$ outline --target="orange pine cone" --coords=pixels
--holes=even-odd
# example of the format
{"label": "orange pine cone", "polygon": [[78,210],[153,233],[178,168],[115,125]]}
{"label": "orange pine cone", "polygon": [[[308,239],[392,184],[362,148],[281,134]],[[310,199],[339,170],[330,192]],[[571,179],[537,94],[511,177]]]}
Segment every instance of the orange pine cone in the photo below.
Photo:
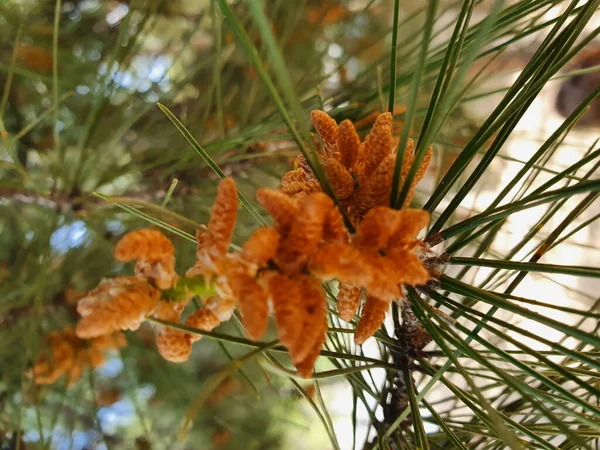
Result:
{"label": "orange pine cone", "polygon": [[406,145],[402,163],[401,179],[401,183],[403,183],[413,163],[414,159],[414,153],[415,143],[413,139],[409,138]]}
{"label": "orange pine cone", "polygon": [[281,343],[288,348],[298,340],[302,331],[304,311],[303,306],[303,300],[299,282],[283,274],[277,274],[270,279],[268,287],[270,295],[272,299],[274,312],[277,325],[278,336]]}
{"label": "orange pine cone", "polygon": [[162,232],[154,229],[143,229],[130,232],[124,235],[117,244],[114,254],[118,261],[126,262],[141,258],[146,258],[152,260],[168,259],[174,255],[174,248],[170,239],[165,236]]}
{"label": "orange pine cone", "polygon": [[161,259],[152,260],[144,257],[140,258],[136,263],[134,270],[135,275],[151,281],[158,287],[163,290],[173,288],[177,282],[178,277],[175,271],[175,256],[171,255]]}
{"label": "orange pine cone", "polygon": [[338,138],[337,145],[340,156],[340,161],[346,168],[351,169],[356,165],[360,151],[360,139],[352,122],[346,119],[339,124],[338,131]]}
{"label": "orange pine cone", "polygon": [[315,180],[309,180],[311,181],[292,182],[285,186],[281,186],[281,191],[286,194],[291,196],[295,196],[302,197],[311,193],[323,191],[319,182]]}
{"label": "orange pine cone", "polygon": [[310,166],[307,159],[302,155],[298,155],[294,162],[294,166],[295,170],[301,169],[304,173],[305,180],[310,181],[315,179],[315,177]]}
{"label": "orange pine cone", "polygon": [[299,207],[299,215],[293,223],[289,233],[282,241],[275,261],[282,270],[287,273],[295,273],[301,270],[309,255],[315,251],[322,237],[325,220],[330,211],[333,207],[333,202],[325,193],[313,193],[301,201]]}
{"label": "orange pine cone", "polygon": [[217,190],[217,194],[211,212],[211,216],[208,225],[208,229],[211,239],[211,246],[216,254],[223,256],[226,254],[230,244],[233,231],[235,227],[237,217],[238,201],[236,185],[233,179],[229,178],[225,178],[220,183]]}
{"label": "orange pine cone", "polygon": [[268,317],[269,313],[268,306],[268,298],[267,294],[254,278],[247,275],[239,276],[238,282],[240,283],[238,291],[238,302],[243,318],[242,322],[249,338],[254,341],[258,341],[264,334],[268,325]]}
{"label": "orange pine cone", "polygon": [[379,299],[368,294],[361,313],[361,317],[355,332],[354,340],[357,345],[361,345],[381,327],[385,319],[385,317],[389,308],[389,303]]}
{"label": "orange pine cone", "polygon": [[76,363],[67,369],[65,373],[67,381],[67,386],[68,388],[72,387],[75,383],[81,379],[83,372],[83,367],[80,363]]}
{"label": "orange pine cone", "polygon": [[365,140],[364,145],[364,165],[362,169],[361,178],[369,177],[373,171],[377,168],[383,159],[392,152],[392,117],[390,113],[382,113],[377,119],[371,131]]}
{"label": "orange pine cone", "polygon": [[125,346],[126,342],[121,332],[113,335],[102,336],[86,342],[77,337],[72,327],[68,326],[62,330],[50,332],[45,339],[49,350],[49,354],[40,355],[28,375],[33,378],[36,384],[51,384],[57,381],[60,377],[65,376],[69,387],[81,378],[83,371],[88,368],[97,368],[105,362],[104,351]]}
{"label": "orange pine cone", "polygon": [[308,181],[306,173],[303,169],[299,168],[288,172],[282,177],[281,182],[280,189],[293,183],[304,182]]}
{"label": "orange pine cone", "polygon": [[82,348],[79,352],[77,360],[77,365],[82,369],[80,373],[82,373],[83,369],[89,367],[96,368],[104,364],[106,360],[104,352],[92,346],[86,348]]}
{"label": "orange pine cone", "polygon": [[348,169],[340,162],[332,158],[327,158],[325,161],[323,166],[336,198],[341,200],[346,199],[352,195],[354,191],[354,180]]}
{"label": "orange pine cone", "polygon": [[253,233],[243,246],[240,255],[242,259],[257,266],[259,268],[264,267],[270,260],[274,258],[277,252],[279,244],[279,234],[274,228],[268,227],[261,227]]}
{"label": "orange pine cone", "polygon": [[165,329],[158,332],[156,340],[157,349],[163,358],[168,361],[176,363],[182,363],[187,361],[191,353],[192,347],[191,343],[186,334],[179,331],[169,329]]}
{"label": "orange pine cone", "polygon": [[311,112],[311,120],[317,131],[321,137],[326,155],[333,156],[337,153],[337,147],[338,129],[336,121],[323,111],[315,110]]}
{"label": "orange pine cone", "polygon": [[193,267],[192,267],[186,271],[186,277],[194,277],[200,275],[208,276],[218,274],[223,269],[223,260],[225,255],[219,253],[213,244],[214,240],[207,231],[196,230],[196,235],[197,246],[196,255],[196,261]]}
{"label": "orange pine cone", "polygon": [[[184,332],[161,326],[158,331],[156,339],[157,348],[162,357],[170,362],[181,363],[187,361],[191,353],[191,343],[186,333]],[[171,302],[161,301],[155,314],[158,319],[175,324],[179,324],[181,314],[185,306],[183,302]]]}
{"label": "orange pine cone", "polygon": [[323,280],[337,279],[341,282],[349,283],[358,286],[364,286],[373,295],[385,300],[390,300],[400,296],[400,290],[397,280],[398,276],[394,271],[394,266],[382,256],[378,254],[364,254],[351,246],[339,243],[330,243],[322,246],[313,254],[308,264],[308,270],[315,276]]}
{"label": "orange pine cone", "polygon": [[78,302],[77,311],[83,317],[77,325],[76,333],[79,338],[92,338],[122,330],[129,329],[133,330],[137,329],[145,318],[154,312],[160,297],[160,291],[153,287],[144,280],[133,277],[114,277],[116,278],[103,280],[97,288]]}
{"label": "orange pine cone", "polygon": [[[204,307],[196,310],[193,314],[189,316],[185,322],[185,325],[194,328],[204,331],[211,331],[218,326],[221,322],[217,316],[208,308]],[[188,340],[192,343],[199,340],[203,337],[199,335],[189,335]]]}
{"label": "orange pine cone", "polygon": [[396,279],[398,283],[415,286],[416,285],[424,285],[431,277],[429,273],[418,256],[411,252],[410,250],[401,248],[393,248],[388,254],[387,260],[393,265],[396,275]]}
{"label": "orange pine cone", "polygon": [[273,217],[275,229],[284,237],[289,231],[293,222],[298,214],[298,204],[297,200],[287,195],[281,191],[259,188],[256,194],[257,200],[266,211]]}
{"label": "orange pine cone", "polygon": [[430,216],[427,211],[416,209],[403,209],[399,211],[400,223],[389,240],[388,251],[396,247],[409,245],[414,242],[419,231],[427,226],[429,222]]}
{"label": "orange pine cone", "polygon": [[344,219],[338,207],[334,206],[329,212],[325,221],[323,232],[323,240],[327,242],[334,242],[349,243],[349,234],[345,224]]}
{"label": "orange pine cone", "polygon": [[405,200],[403,207],[408,207],[414,195],[415,190],[417,185],[424,176],[431,161],[433,154],[433,150],[430,145],[421,164],[420,165],[411,185]]}
{"label": "orange pine cone", "polygon": [[360,287],[347,283],[340,283],[337,299],[337,307],[340,319],[344,320],[346,322],[351,322],[359,307],[362,293],[362,289]]}
{"label": "orange pine cone", "polygon": [[105,335],[94,338],[89,341],[91,346],[101,351],[105,351],[115,349],[123,348],[127,346],[127,341],[125,335],[121,332],[117,332],[109,335]]}
{"label": "orange pine cone", "polygon": [[321,329],[315,331],[318,337],[308,352],[306,357],[302,360],[294,364],[300,376],[304,378],[309,378],[312,376],[314,369],[314,365],[326,341],[327,323],[325,315],[325,320],[320,322],[319,324],[315,324],[315,328],[320,325]]}
{"label": "orange pine cone", "polygon": [[289,353],[294,363],[295,364],[304,360],[310,355],[315,346],[326,332],[327,328],[327,321],[325,293],[320,281],[308,276],[300,276],[296,279],[300,282],[300,290],[302,297],[302,305],[304,312],[302,318],[298,317],[297,320],[303,321],[302,330],[298,339],[289,346]]}
{"label": "orange pine cone", "polygon": [[376,205],[388,205],[390,201],[391,190],[392,186],[394,168],[396,161],[396,155],[390,154],[383,159],[383,160],[367,180],[363,182],[357,191],[358,207],[359,211],[364,214]]}
{"label": "orange pine cone", "polygon": [[356,234],[351,244],[362,251],[376,253],[380,250],[386,247],[391,236],[396,230],[400,224],[401,218],[400,212],[385,206],[375,206],[365,216],[358,226]]}
{"label": "orange pine cone", "polygon": [[49,350],[49,354],[43,354],[38,357],[29,375],[33,378],[36,384],[53,384],[62,376],[68,372],[75,365],[79,345],[77,340],[72,338],[72,329],[68,327],[61,332],[55,331],[48,334],[45,339]]}

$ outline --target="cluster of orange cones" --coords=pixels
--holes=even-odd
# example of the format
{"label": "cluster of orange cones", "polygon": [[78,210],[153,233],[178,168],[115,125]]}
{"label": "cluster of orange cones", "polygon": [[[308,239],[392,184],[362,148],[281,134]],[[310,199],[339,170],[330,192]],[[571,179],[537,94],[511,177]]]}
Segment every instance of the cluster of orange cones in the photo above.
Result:
{"label": "cluster of orange cones", "polygon": [[[338,281],[337,309],[339,317],[348,322],[353,320],[364,297],[364,303],[355,333],[355,342],[360,345],[381,327],[391,302],[403,299],[403,285],[423,285],[432,277],[422,262],[428,253],[427,246],[416,237],[419,231],[429,223],[429,215],[425,211],[405,208],[396,211],[388,207],[398,142],[392,137],[392,119],[389,113],[380,115],[368,136],[361,142],[351,121],[344,121],[338,126],[325,112],[314,111],[311,118],[323,142],[318,154],[336,198],[326,195],[303,157],[298,157],[295,170],[284,175],[280,190],[258,189],[257,200],[273,219],[273,226],[257,229],[238,252],[228,252],[237,217],[238,199],[234,180],[225,178],[220,184],[206,231],[197,231],[196,263],[181,279],[175,272],[174,248],[170,240],[157,230],[139,230],[126,234],[116,247],[115,256],[120,261],[136,260],[135,277],[118,277],[106,280],[79,302],[78,311],[82,317],[75,331],[80,338],[96,338],[123,329],[137,329],[145,318],[153,316],[165,322],[179,324],[185,307],[199,291],[180,287],[195,285],[188,280],[201,280],[203,306],[187,317],[184,325],[209,332],[232,315],[238,307],[247,336],[259,341],[267,330],[269,314],[274,313],[279,340],[288,350],[293,363],[302,377],[311,377],[316,360],[326,340],[328,321],[326,295],[323,283]],[[157,349],[168,361],[181,362],[188,360],[192,344],[201,337],[160,325],[157,337]],[[431,156],[430,148],[404,204],[408,206],[416,184],[424,175]],[[413,144],[411,140],[403,158],[402,182],[413,162]],[[356,231],[351,234],[343,221],[346,214]],[[178,298],[172,298],[172,292],[179,292]]]}

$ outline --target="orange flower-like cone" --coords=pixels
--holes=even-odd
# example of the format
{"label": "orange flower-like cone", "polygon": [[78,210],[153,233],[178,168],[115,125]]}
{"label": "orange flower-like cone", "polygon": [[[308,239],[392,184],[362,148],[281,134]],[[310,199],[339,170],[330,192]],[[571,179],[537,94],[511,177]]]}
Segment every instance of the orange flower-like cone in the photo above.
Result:
{"label": "orange flower-like cone", "polygon": [[350,322],[353,318],[360,305],[361,296],[362,292],[361,288],[348,283],[340,283],[337,301],[337,307],[340,318],[346,322]]}
{"label": "orange flower-like cone", "polygon": [[356,193],[358,201],[357,209],[360,214],[363,215],[376,205],[389,205],[396,157],[394,154],[388,154],[375,170],[367,181],[362,183]]}
{"label": "orange flower-like cone", "polygon": [[[345,119],[338,127],[332,118],[322,111],[312,111],[313,122],[323,141],[323,147],[319,152],[326,175],[337,199],[345,210],[353,225],[357,226],[369,210],[375,206],[389,206],[396,158],[395,148],[398,144],[398,140],[392,136],[392,117],[390,113],[378,114],[372,129],[362,144],[351,121]],[[294,197],[303,197],[313,192],[322,191],[321,187],[304,157],[300,156],[296,160],[296,169],[284,175],[280,189],[284,193]],[[409,204],[414,194],[414,189],[425,173],[433,152],[430,148],[418,169],[416,176],[410,187],[404,206]],[[400,182],[402,185],[414,161],[414,141],[409,138],[404,154]]]}
{"label": "orange flower-like cone", "polygon": [[196,234],[197,242],[196,261],[195,265],[186,272],[186,276],[191,277],[200,275],[211,276],[222,272],[226,254],[231,242],[232,234],[236,224],[238,203],[236,184],[232,178],[225,178],[220,183],[217,190],[217,194],[212,209],[207,231],[197,230]]}
{"label": "orange flower-like cone", "polygon": [[303,326],[303,299],[299,284],[286,275],[282,274],[276,274],[269,281],[269,292],[271,296],[277,325],[278,336],[280,341],[285,347],[289,348],[300,339]]}
{"label": "orange flower-like cone", "polygon": [[400,296],[400,290],[398,283],[399,276],[387,260],[382,255],[367,255],[348,245],[337,243],[323,245],[317,250],[309,262],[308,267],[313,275],[323,280],[337,279],[342,282],[365,287],[373,295],[385,300],[390,300]]}
{"label": "orange flower-like cone", "polygon": [[106,279],[95,289],[78,302],[77,311],[82,317],[77,326],[76,331],[78,337],[85,339],[112,333],[119,330],[136,330],[145,318],[153,313],[160,297],[160,291],[149,284],[144,280],[134,277],[118,277],[111,279]]}
{"label": "orange flower-like cone", "polygon": [[323,241],[328,242],[338,242],[345,243],[349,242],[349,234],[344,222],[344,218],[337,207],[333,207],[326,217],[323,233]]}
{"label": "orange flower-like cone", "polygon": [[377,206],[370,210],[365,216],[358,228],[352,243],[354,247],[361,249],[361,251],[376,253],[386,247],[391,236],[396,230],[400,224],[401,220],[401,212],[382,206]]}
{"label": "orange flower-like cone", "polygon": [[321,186],[318,181],[312,180],[302,182],[293,182],[281,187],[281,191],[286,194],[300,198],[304,197],[312,193],[322,191]]}
{"label": "orange flower-like cone", "polygon": [[324,290],[320,282],[311,277],[305,276],[301,276],[296,279],[300,284],[300,289],[303,300],[303,306],[304,312],[302,318],[296,318],[303,322],[300,338],[291,344],[289,348],[289,352],[292,360],[295,364],[306,359],[312,352],[317,344],[325,333],[327,329],[326,303]]}
{"label": "orange flower-like cone", "polygon": [[362,179],[369,176],[379,165],[388,154],[393,150],[392,127],[392,117],[390,113],[382,113],[377,119],[370,133],[365,140],[364,145],[364,149],[362,171],[360,175]]}
{"label": "orange flower-like cone", "polygon": [[[404,208],[409,206],[414,194],[417,185],[424,176],[431,161],[433,154],[433,150],[431,146],[429,146],[422,163],[419,167],[417,172],[408,192],[406,199],[403,205]],[[414,157],[411,161],[411,167],[414,160]],[[406,175],[401,179],[404,180]]]}
{"label": "orange flower-like cone", "polygon": [[338,130],[337,123],[326,112],[315,110],[311,112],[311,120],[322,140],[324,149],[326,154],[332,156],[337,153],[337,148]]}
{"label": "orange flower-like cone", "polygon": [[[188,318],[185,322],[185,325],[194,328],[204,331],[211,331],[218,326],[221,322],[217,316],[208,308],[199,308],[191,315]],[[195,342],[201,339],[201,336],[197,335],[189,335],[189,339],[191,343]]]}
{"label": "orange flower-like cone", "polygon": [[430,216],[429,213],[423,210],[415,209],[405,209],[398,211],[400,219],[399,223],[389,240],[389,249],[397,247],[412,246],[416,241],[416,237],[419,232],[428,225]]}
{"label": "orange flower-like cone", "polygon": [[[187,361],[191,353],[191,343],[186,333],[166,327],[161,326],[158,332],[156,342],[159,353],[168,361],[177,363],[181,363]],[[180,317],[185,305],[183,302],[169,302],[161,301],[156,313],[157,318],[164,321],[176,324],[180,324]]]}
{"label": "orange flower-like cone", "polygon": [[289,233],[282,241],[275,261],[282,270],[287,273],[297,273],[303,266],[308,258],[316,249],[322,237],[325,220],[333,206],[333,202],[328,196],[323,193],[314,193],[302,200],[299,207],[302,212],[293,223]]}
{"label": "orange flower-like cone", "polygon": [[275,229],[283,236],[287,235],[299,211],[298,202],[293,198],[280,191],[260,188],[257,191],[256,197],[261,206],[273,217]]}
{"label": "orange flower-like cone", "polygon": [[62,330],[50,332],[45,339],[50,353],[41,355],[36,360],[34,366],[28,375],[34,379],[36,384],[52,384],[65,375],[69,387],[81,378],[83,371],[88,368],[95,368],[104,363],[105,359],[104,353],[109,350],[123,347],[127,344],[121,333],[99,337],[86,342],[78,338],[71,327],[66,327]]}
{"label": "orange flower-like cone", "polygon": [[353,124],[350,120],[343,120],[338,127],[338,141],[337,143],[340,154],[340,161],[346,168],[350,169],[354,168],[359,156],[360,150],[360,139]]}
{"label": "orange flower-like cone", "polygon": [[208,225],[208,231],[211,237],[211,242],[215,252],[220,256],[224,256],[229,248],[233,231],[236,223],[238,203],[237,192],[235,182],[230,178],[225,178],[220,182]]}
{"label": "orange flower-like cone", "polygon": [[366,301],[361,312],[361,317],[354,336],[355,343],[360,346],[379,329],[383,323],[389,307],[389,302],[383,301],[373,296],[367,295]]}
{"label": "orange flower-like cone", "polygon": [[115,248],[115,258],[119,261],[126,262],[142,258],[146,258],[150,260],[158,260],[170,258],[174,255],[174,248],[172,242],[164,234],[157,230],[153,229],[142,229],[130,232],[123,236]]}
{"label": "orange flower-like cone", "polygon": [[332,158],[328,158],[325,162],[323,166],[326,174],[336,198],[342,200],[349,198],[354,193],[354,180],[348,169],[340,162]]}
{"label": "orange flower-like cone", "polygon": [[257,341],[264,335],[268,324],[268,299],[267,294],[254,278],[246,274],[242,273],[237,275],[235,280],[229,280],[229,283],[236,295],[243,318],[243,325],[250,339]]}
{"label": "orange flower-like cone", "polygon": [[278,250],[280,235],[274,228],[268,227],[263,227],[256,230],[250,237],[243,246],[240,255],[243,260],[258,267],[264,267],[270,260],[274,258]]}
{"label": "orange flower-like cone", "polygon": [[177,280],[177,276],[175,272],[175,265],[174,248],[172,243],[164,234],[157,230],[151,229],[142,229],[127,233],[118,243],[115,250],[115,258],[119,261],[125,262],[137,259],[135,270],[136,276],[149,280],[162,289],[168,289],[174,286]]}

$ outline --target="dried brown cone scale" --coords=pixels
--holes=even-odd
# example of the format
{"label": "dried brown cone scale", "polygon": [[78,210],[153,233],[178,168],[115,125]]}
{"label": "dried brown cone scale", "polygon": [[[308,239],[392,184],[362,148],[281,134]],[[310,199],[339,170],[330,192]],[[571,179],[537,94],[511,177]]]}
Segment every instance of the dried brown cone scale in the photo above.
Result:
{"label": "dried brown cone scale", "polygon": [[361,287],[346,283],[340,283],[337,299],[337,308],[340,319],[344,320],[346,322],[351,322],[359,307],[362,294],[362,290]]}
{"label": "dried brown cone scale", "polygon": [[389,302],[381,300],[371,295],[367,295],[365,303],[361,312],[361,317],[354,335],[354,340],[357,345],[361,345],[370,337],[374,335],[376,331],[380,328],[384,321],[389,307]]}
{"label": "dried brown cone scale", "polygon": [[152,260],[157,260],[166,259],[174,255],[174,248],[170,239],[165,236],[162,232],[154,229],[140,229],[128,233],[123,236],[116,246],[114,254],[116,260],[124,262],[131,261],[136,259],[145,258]]}

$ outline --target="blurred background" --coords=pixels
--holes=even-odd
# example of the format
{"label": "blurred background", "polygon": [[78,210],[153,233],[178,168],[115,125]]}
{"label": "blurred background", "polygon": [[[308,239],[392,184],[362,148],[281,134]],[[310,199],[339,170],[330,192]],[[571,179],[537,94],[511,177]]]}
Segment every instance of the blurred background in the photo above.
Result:
{"label": "blurred background", "polygon": [[[326,449],[332,446],[310,403],[325,399],[342,449],[361,448],[370,431],[367,411],[358,414],[357,438],[351,434],[352,391],[342,376],[304,385],[300,391],[285,378],[271,374],[253,360],[244,363],[242,372],[230,370],[230,361],[247,351],[241,346],[204,339],[186,365],[169,364],[157,354],[150,325],[127,335],[127,347],[110,353],[105,363],[68,387],[65,379],[48,386],[36,386],[26,373],[44,347],[44,336],[76,321],[75,302],[104,277],[131,273],[131,266],[118,263],[111,256],[116,242],[128,230],[148,226],[148,216],[181,232],[169,234],[176,246],[179,271],[193,264],[195,245],[189,241],[198,225],[207,222],[218,179],[157,106],[157,101],[170,109],[250,200],[258,186],[276,187],[298,152],[264,84],[213,0],[62,0],[4,0],[0,2],[0,364],[0,449],[99,449]],[[381,89],[388,84],[393,2],[389,0],[266,0],[264,8],[304,111],[324,108],[340,120],[352,118],[363,135],[388,102]],[[584,71],[577,76],[555,77],[534,102],[482,180],[460,206],[454,221],[484,209],[578,103],[599,84],[598,74],[584,70],[599,65],[600,53],[592,45],[563,71]],[[434,161],[415,199],[421,204],[526,64],[546,32],[542,30],[516,41],[497,57],[477,60],[468,72],[477,79],[436,138]],[[548,277],[531,275],[515,293],[584,308],[594,303],[600,283],[562,276]],[[595,141],[600,110],[595,104],[545,164],[540,180],[575,163]],[[399,72],[413,67],[426,4],[422,1],[400,2]],[[600,266],[599,228],[588,226],[552,254],[562,264]],[[544,211],[532,209],[511,218],[488,251],[501,256],[519,242]],[[431,46],[434,50],[448,39],[462,2],[442,1],[439,6]],[[243,0],[228,2],[270,70],[265,47]],[[558,17],[564,9],[560,1],[523,18],[515,27]],[[402,128],[409,78],[398,84],[395,125]],[[234,241],[242,243],[256,225],[242,210]],[[424,84],[416,116],[421,121],[433,83],[434,77]],[[476,9],[475,22],[488,15],[493,2],[483,0]],[[242,335],[237,322],[218,328],[223,333]],[[491,268],[470,273],[473,283],[488,278]],[[537,323],[521,324],[540,333],[549,332]],[[599,213],[591,208],[573,226]],[[569,315],[552,312],[557,320],[574,321]],[[548,223],[550,229],[563,219],[559,214]],[[363,351],[378,352],[375,344]],[[193,425],[183,429],[187,417]],[[193,406],[202,397],[202,408]]]}

